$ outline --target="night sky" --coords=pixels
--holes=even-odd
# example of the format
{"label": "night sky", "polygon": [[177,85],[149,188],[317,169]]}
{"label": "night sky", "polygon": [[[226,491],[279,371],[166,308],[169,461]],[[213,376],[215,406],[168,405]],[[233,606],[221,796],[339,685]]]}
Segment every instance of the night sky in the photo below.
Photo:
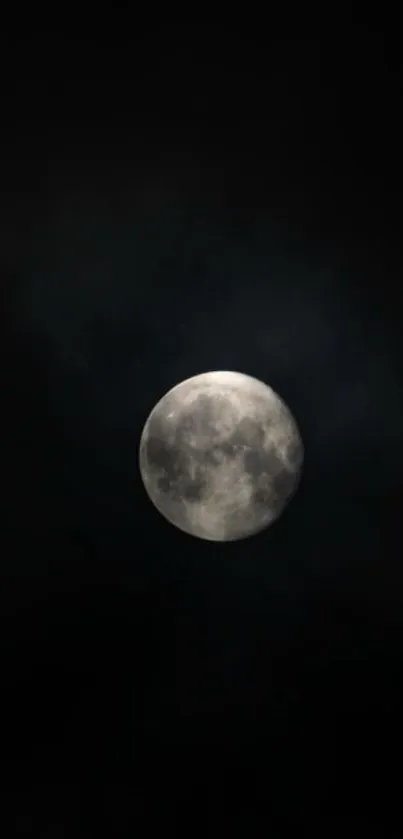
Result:
{"label": "night sky", "polygon": [[[306,835],[401,835],[399,808],[403,587],[401,528],[403,425],[399,364],[401,355],[401,66],[392,41],[379,25],[326,26],[318,34],[207,24],[135,30],[124,14],[100,34],[68,36],[56,29],[10,39],[3,49],[0,208],[3,522],[0,584],[2,711],[0,761],[6,775],[3,836],[63,837],[179,835],[284,837]],[[306,460],[300,488],[281,518],[259,536],[228,544],[199,541],[175,529],[156,512],[143,489],[138,467],[139,437],[150,410],[165,392],[184,378],[213,369],[239,370],[269,383],[289,405],[302,431]]]}

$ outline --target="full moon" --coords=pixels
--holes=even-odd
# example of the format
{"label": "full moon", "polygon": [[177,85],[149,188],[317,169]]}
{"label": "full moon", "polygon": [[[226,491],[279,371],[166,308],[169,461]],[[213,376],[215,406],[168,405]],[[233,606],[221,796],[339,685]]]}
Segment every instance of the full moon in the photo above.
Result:
{"label": "full moon", "polygon": [[281,514],[297,488],[303,463],[303,444],[296,421],[283,400],[267,385],[257,379],[238,372],[214,371],[194,376],[180,383],[167,392],[154,407],[145,424],[140,440],[139,459],[140,472],[147,494],[161,515],[179,529],[198,538],[213,541],[234,541],[256,534],[274,522]]}

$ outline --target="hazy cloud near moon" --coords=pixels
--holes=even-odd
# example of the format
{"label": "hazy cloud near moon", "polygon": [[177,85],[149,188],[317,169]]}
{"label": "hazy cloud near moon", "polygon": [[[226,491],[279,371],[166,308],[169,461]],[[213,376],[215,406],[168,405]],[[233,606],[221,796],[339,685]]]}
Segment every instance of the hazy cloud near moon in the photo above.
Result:
{"label": "hazy cloud near moon", "polygon": [[158,394],[182,379],[208,368],[242,369],[272,383],[292,403],[308,437],[306,445],[319,451],[324,463],[336,463],[349,447],[377,446],[385,424],[384,410],[387,405],[389,446],[382,448],[381,458],[396,462],[393,450],[400,437],[395,360],[380,360],[380,339],[363,324],[357,302],[351,300],[342,260],[337,261],[330,248],[313,258],[290,229],[288,240],[280,242],[271,219],[233,224],[224,211],[195,211],[192,202],[169,190],[148,197],[145,184],[143,199],[134,210],[128,195],[117,209],[104,200],[66,193],[51,217],[41,217],[21,269],[16,309],[25,329],[45,346],[56,376],[88,381],[87,403],[77,410],[90,411],[100,431],[129,429],[143,420]]}

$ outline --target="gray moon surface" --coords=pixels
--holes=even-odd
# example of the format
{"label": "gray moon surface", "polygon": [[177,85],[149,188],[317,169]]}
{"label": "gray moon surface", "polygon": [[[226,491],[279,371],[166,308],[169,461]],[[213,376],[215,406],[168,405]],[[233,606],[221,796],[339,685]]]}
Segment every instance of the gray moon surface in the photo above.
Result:
{"label": "gray moon surface", "polygon": [[228,371],[212,371],[189,378],[169,390],[154,407],[145,424],[141,437],[139,451],[140,472],[147,494],[161,515],[179,529],[198,538],[217,542],[238,540],[255,534],[267,527],[280,516],[297,488],[302,470],[304,453],[302,439],[295,419],[283,400],[267,385],[257,379],[241,373]]}

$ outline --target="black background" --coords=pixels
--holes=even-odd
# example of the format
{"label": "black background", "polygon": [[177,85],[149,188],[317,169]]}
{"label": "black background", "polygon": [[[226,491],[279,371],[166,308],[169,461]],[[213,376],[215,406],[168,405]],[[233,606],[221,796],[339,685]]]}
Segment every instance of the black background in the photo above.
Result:
{"label": "black background", "polygon": [[[47,837],[152,835],[158,830],[200,835],[294,835],[296,829],[324,836],[344,830],[400,836],[399,796],[403,582],[401,561],[402,419],[399,369],[401,305],[401,64],[393,39],[381,24],[334,23],[305,32],[257,25],[135,27],[124,12],[96,34],[69,35],[53,28],[3,40],[1,189],[3,528],[1,598],[2,762],[6,776],[4,819],[12,818],[3,834]],[[267,381],[286,400],[299,422],[307,452],[301,488],[280,520],[264,534],[235,544],[203,543],[175,530],[153,509],[142,487],[137,461],[139,435],[150,410],[165,391],[184,378],[211,369],[236,369]]]}

